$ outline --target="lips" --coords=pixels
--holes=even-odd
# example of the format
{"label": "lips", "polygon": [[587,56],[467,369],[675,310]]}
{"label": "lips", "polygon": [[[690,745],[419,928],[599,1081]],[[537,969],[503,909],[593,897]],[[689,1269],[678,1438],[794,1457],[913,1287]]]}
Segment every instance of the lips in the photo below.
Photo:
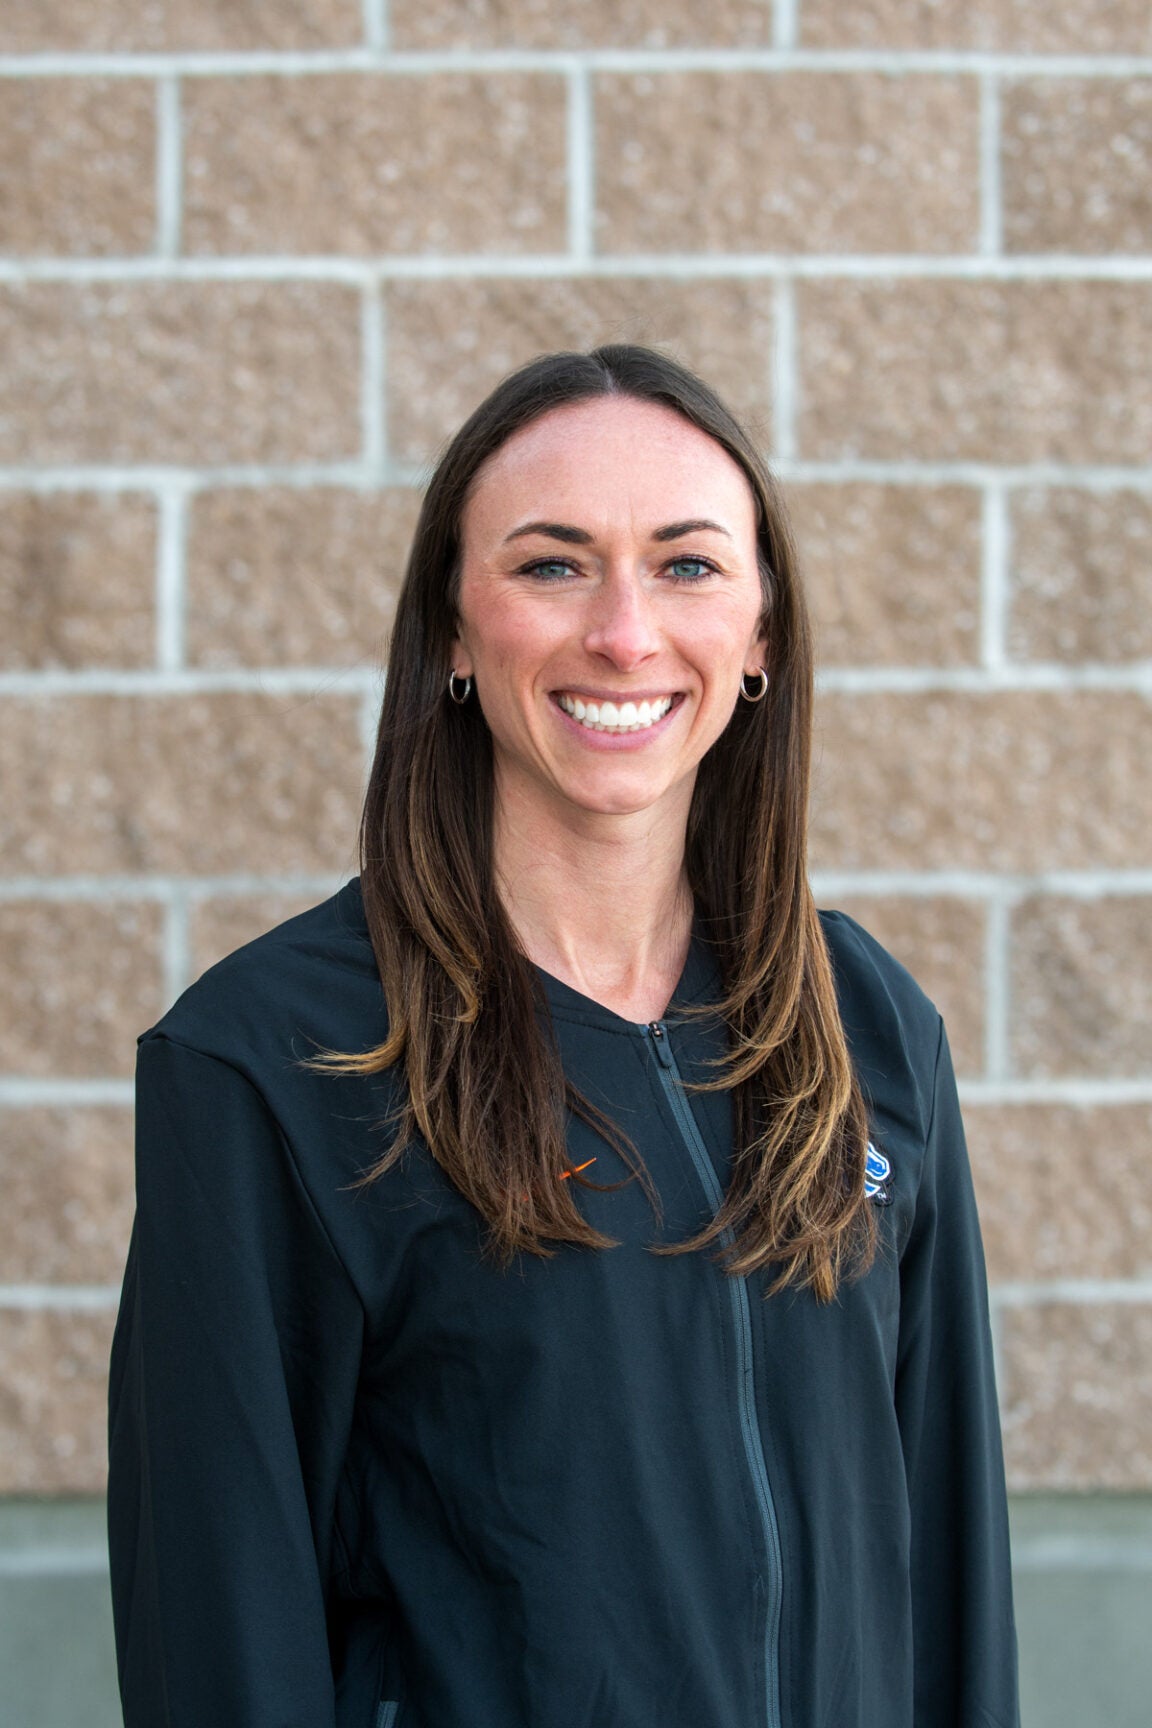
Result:
{"label": "lips", "polygon": [[579,724],[587,729],[617,735],[644,731],[659,722],[670,710],[674,699],[671,695],[655,698],[645,698],[638,702],[628,700],[618,703],[611,700],[596,701],[562,693],[556,698],[560,707]]}

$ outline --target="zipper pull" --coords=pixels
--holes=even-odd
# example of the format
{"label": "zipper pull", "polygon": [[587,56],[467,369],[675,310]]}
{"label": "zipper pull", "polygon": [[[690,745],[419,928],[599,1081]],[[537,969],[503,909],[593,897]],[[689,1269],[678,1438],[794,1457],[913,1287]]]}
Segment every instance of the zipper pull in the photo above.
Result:
{"label": "zipper pull", "polygon": [[673,1058],[665,1026],[660,1020],[648,1023],[647,1030],[650,1037],[658,1060],[663,1067],[670,1070],[673,1066]]}

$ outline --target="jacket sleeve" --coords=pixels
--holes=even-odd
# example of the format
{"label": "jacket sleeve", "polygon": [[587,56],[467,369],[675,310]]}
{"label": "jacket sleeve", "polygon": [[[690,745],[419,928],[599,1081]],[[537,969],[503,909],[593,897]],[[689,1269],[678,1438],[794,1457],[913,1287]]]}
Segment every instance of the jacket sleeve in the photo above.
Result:
{"label": "jacket sleeve", "polygon": [[140,1044],[137,1072],[137,1207],[112,1352],[109,1419],[109,1537],[113,1606],[124,1721],[128,1728],[328,1728],[336,1719],[324,1602],[334,1501],[359,1366],[363,1325],[362,1308],[308,1198],[283,1135],[257,1090],[231,1065],[151,1033]]}
{"label": "jacket sleeve", "polygon": [[925,1155],[913,1223],[901,1262],[901,1317],[896,1392],[911,1510],[911,1569],[915,1678],[915,1728],[1017,1728],[1019,1716],[1006,1497],[983,1253],[968,1159],[947,1040],[941,1025]]}

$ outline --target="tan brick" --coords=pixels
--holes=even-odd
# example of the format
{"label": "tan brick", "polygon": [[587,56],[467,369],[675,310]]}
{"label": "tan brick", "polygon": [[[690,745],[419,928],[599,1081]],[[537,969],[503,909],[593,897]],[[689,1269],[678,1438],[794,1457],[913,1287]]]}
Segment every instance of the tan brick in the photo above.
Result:
{"label": "tan brick", "polygon": [[155,510],[150,500],[134,495],[116,495],[12,492],[0,494],[0,611],[6,620],[0,639],[0,666],[6,670],[56,667],[145,666],[155,658]]}
{"label": "tan brick", "polygon": [[1002,170],[1004,246],[1010,252],[1069,252],[1093,254],[1147,253],[1152,247],[1152,79],[1106,80],[1058,78],[1033,80],[1007,86],[1002,97]]}
{"label": "tan brick", "polygon": [[419,502],[416,490],[397,488],[374,494],[326,488],[291,489],[206,491],[194,501],[190,522],[187,622],[187,650],[192,663],[213,667],[252,665],[376,665],[382,661]]}
{"label": "tan brick", "polygon": [[346,458],[359,450],[359,297],[350,289],[328,283],[35,284],[0,288],[0,462],[256,462]]}
{"label": "tan brick", "polygon": [[563,250],[567,228],[565,81],[552,73],[402,76],[371,74],[200,79],[187,82],[185,99],[185,244],[192,253],[514,253]]}
{"label": "tan brick", "polygon": [[29,1494],[100,1493],[106,1484],[107,1419],[107,1373],[115,1315],[111,1311],[23,1310],[0,1310],[0,1493]]}
{"label": "tan brick", "polygon": [[467,48],[566,49],[601,46],[610,48],[745,47],[770,47],[773,30],[772,9],[760,0],[716,0],[705,8],[687,0],[571,0],[559,7],[554,0],[389,0],[390,39],[394,48],[439,51]]}
{"label": "tan brick", "polygon": [[1152,1487],[1152,1306],[1045,1303],[1039,1306],[1009,1310],[1004,1317],[1001,1400],[1009,1484],[1013,1489],[1091,1489],[1146,1490]]}
{"label": "tan brick", "polygon": [[163,917],[158,905],[22,900],[0,903],[0,972],[7,984],[0,1005],[0,1068],[15,1074],[74,1076],[131,1075],[134,1065],[136,1036],[157,1018],[164,1004],[161,953]]}
{"label": "tan brick", "polygon": [[966,1105],[964,1111],[990,1277],[993,1283],[1062,1279],[1147,1278],[1152,1271],[1152,1104],[1076,1106],[1050,1104]]}
{"label": "tan brick", "polygon": [[504,374],[536,355],[560,348],[586,349],[608,341],[635,341],[665,348],[702,373],[765,444],[770,417],[773,328],[771,284],[723,280],[679,282],[647,278],[517,280],[487,280],[396,283],[389,291],[389,420],[395,456],[417,463],[436,450]]}
{"label": "tan brick", "polygon": [[804,0],[799,12],[799,40],[803,46],[820,47],[955,49],[1048,53],[1140,53],[1152,50],[1152,23],[1145,0],[1046,0],[964,0],[963,4],[941,4],[939,0],[863,0],[848,6],[841,0]]}
{"label": "tan brick", "polygon": [[332,694],[264,695],[225,692],[171,697],[83,696],[7,699],[0,714],[0,774],[8,786],[9,817],[0,833],[0,870],[31,873],[160,871],[181,874],[212,874],[234,871],[300,872],[345,867],[354,856],[363,775],[357,699]]}
{"label": "tan brick", "polygon": [[1030,488],[1012,497],[1012,577],[1009,643],[1012,654],[1023,659],[1118,662],[1152,657],[1152,609],[1149,605],[1148,572],[1152,564],[1152,502],[1147,495],[1128,490],[1100,493],[1071,489]]}
{"label": "tan brick", "polygon": [[978,88],[971,78],[842,73],[674,73],[600,76],[595,85],[599,246],[606,252],[951,252],[971,249],[979,230]]}
{"label": "tan brick", "polygon": [[292,49],[356,46],[363,40],[363,15],[360,0],[217,0],[34,0],[0,0],[0,52],[213,50]]}
{"label": "tan brick", "polygon": [[1152,703],[1135,693],[1081,692],[825,693],[820,700],[813,834],[815,868],[1020,870],[1145,867],[1152,828]]}
{"label": "tan brick", "polygon": [[816,631],[818,658],[824,665],[964,665],[978,660],[980,627],[981,511],[979,495],[971,488],[858,484],[793,484],[786,489]]}
{"label": "tan brick", "polygon": [[1152,1074],[1152,896],[1110,896],[1088,900],[1038,896],[1014,908],[1011,925],[1012,989],[1012,1056],[1018,1072],[1029,1075],[1135,1076]]}
{"label": "tan brick", "polygon": [[7,1284],[112,1284],[120,1281],[128,1246],[134,1204],[132,1111],[129,1107],[37,1108],[0,1109],[0,1184],[5,1200],[0,1212],[0,1282]]}
{"label": "tan brick", "polygon": [[800,451],[806,457],[934,460],[1145,462],[1152,442],[1152,396],[1145,384],[1152,367],[1152,293],[1138,283],[904,281],[900,282],[808,282],[798,285]]}
{"label": "tan brick", "polygon": [[289,894],[271,890],[261,895],[219,895],[195,903],[190,920],[190,947],[193,976],[197,976],[233,951],[283,922],[316,905],[325,896],[318,892]]}
{"label": "tan brick", "polygon": [[963,1076],[980,1074],[984,1068],[984,952],[986,917],[984,907],[978,902],[946,896],[927,897],[838,894],[834,904],[859,922],[909,970],[938,1008],[946,1021],[955,1068]]}
{"label": "tan brick", "polygon": [[142,79],[22,79],[0,78],[0,160],[10,165],[0,201],[0,251],[13,254],[105,255],[150,251],[155,239],[155,90]]}

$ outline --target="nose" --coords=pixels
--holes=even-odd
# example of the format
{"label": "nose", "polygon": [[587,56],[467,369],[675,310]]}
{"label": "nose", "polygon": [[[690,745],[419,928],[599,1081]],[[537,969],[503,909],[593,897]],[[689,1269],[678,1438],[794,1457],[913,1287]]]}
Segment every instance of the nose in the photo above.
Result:
{"label": "nose", "polygon": [[653,599],[636,576],[622,572],[608,573],[589,601],[590,611],[584,642],[587,651],[605,658],[621,671],[631,670],[659,649],[659,636]]}

